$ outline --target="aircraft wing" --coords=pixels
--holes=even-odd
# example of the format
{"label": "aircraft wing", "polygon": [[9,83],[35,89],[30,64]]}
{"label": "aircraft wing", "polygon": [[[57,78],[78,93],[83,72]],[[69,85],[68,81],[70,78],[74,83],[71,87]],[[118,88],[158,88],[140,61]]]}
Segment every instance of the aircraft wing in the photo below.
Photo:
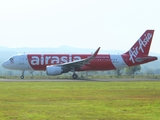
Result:
{"label": "aircraft wing", "polygon": [[64,64],[61,64],[57,65],[62,67],[62,69],[71,70],[75,68],[79,68],[85,64],[88,64],[90,61],[91,60],[95,58],[98,53],[100,49],[100,47],[93,53],[95,54],[93,54],[89,57],[84,59],[72,61],[73,62],[62,63]]}

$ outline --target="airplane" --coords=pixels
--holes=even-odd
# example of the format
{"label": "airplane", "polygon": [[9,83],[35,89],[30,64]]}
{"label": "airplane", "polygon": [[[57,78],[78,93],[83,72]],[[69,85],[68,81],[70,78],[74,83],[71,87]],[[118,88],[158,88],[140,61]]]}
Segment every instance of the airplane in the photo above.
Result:
{"label": "airplane", "polygon": [[130,49],[126,52],[122,54],[98,54],[100,47],[93,53],[95,54],[43,54],[45,53],[37,54],[21,54],[15,55],[11,57],[7,60],[2,63],[2,66],[7,69],[15,70],[19,70],[22,71],[22,75],[19,77],[24,80],[24,72],[27,71],[46,71],[46,74],[51,76],[58,75],[69,72],[73,72],[72,78],[77,80],[78,74],[77,76],[76,71],[96,71],[101,70],[99,71],[108,70],[113,70],[121,68],[125,68],[128,67],[142,64],[157,60],[158,58],[155,56],[150,56],[148,55],[154,32],[154,30],[146,30],[142,35]]}

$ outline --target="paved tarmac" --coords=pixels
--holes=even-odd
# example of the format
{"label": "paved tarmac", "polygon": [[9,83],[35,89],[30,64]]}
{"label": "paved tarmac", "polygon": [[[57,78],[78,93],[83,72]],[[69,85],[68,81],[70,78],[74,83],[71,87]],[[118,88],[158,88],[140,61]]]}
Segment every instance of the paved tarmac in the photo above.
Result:
{"label": "paved tarmac", "polygon": [[160,81],[160,78],[154,78],[156,79],[152,78],[108,78],[106,79],[75,79],[77,80],[73,79],[0,79],[0,82],[127,82],[142,81]]}

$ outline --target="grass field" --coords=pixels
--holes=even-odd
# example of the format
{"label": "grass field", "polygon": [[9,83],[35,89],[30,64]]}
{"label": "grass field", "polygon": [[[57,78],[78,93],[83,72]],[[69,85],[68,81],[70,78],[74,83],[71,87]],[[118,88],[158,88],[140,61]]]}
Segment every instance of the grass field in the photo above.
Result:
{"label": "grass field", "polygon": [[0,82],[0,120],[160,120],[160,82],[146,82],[141,82]]}

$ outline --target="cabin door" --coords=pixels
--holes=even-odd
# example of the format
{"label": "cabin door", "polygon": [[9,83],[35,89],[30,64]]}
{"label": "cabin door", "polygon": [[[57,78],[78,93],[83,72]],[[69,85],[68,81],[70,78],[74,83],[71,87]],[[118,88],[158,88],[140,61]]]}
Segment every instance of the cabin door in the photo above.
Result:
{"label": "cabin door", "polygon": [[20,55],[19,60],[19,64],[22,64],[20,65],[24,64],[24,56],[22,55]]}

